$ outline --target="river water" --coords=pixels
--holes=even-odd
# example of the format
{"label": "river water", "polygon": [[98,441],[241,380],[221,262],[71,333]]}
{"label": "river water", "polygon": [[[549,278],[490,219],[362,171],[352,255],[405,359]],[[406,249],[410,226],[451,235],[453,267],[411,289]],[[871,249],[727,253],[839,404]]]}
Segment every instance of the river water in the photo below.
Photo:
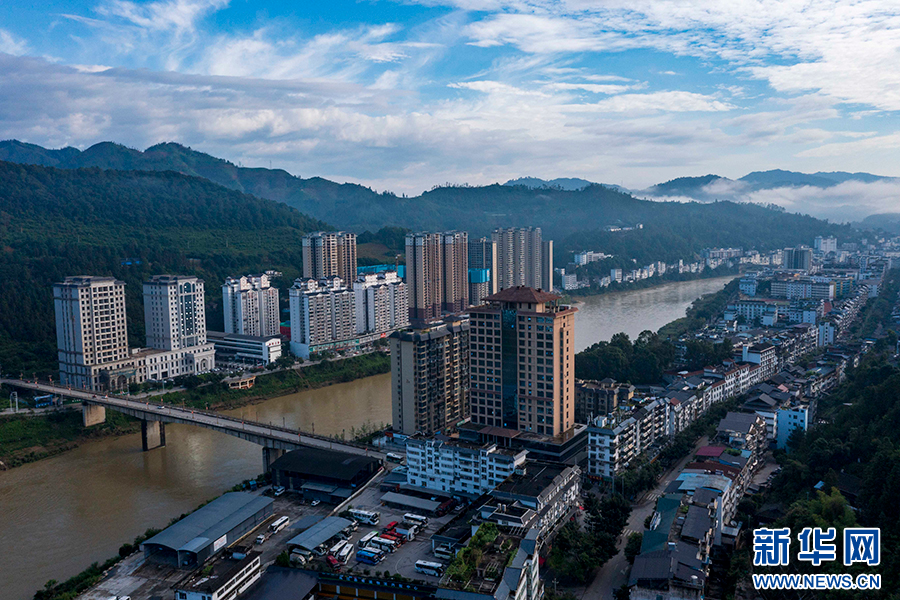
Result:
{"label": "river water", "polygon": [[[5,600],[26,600],[50,578],[64,580],[92,563],[115,555],[119,546],[151,527],[164,527],[170,520],[262,471],[262,454],[259,446],[222,433],[184,425],[166,426],[166,447],[142,453],[139,434],[95,441],[58,456],[0,473],[0,599]],[[229,412],[237,416],[321,433],[351,436],[351,428],[391,422],[390,376],[386,374],[282,397]],[[633,338],[645,329],[655,329],[683,315],[686,308],[697,297],[721,289],[729,278],[667,284],[656,288],[584,298],[576,317],[576,351],[622,330]]]}

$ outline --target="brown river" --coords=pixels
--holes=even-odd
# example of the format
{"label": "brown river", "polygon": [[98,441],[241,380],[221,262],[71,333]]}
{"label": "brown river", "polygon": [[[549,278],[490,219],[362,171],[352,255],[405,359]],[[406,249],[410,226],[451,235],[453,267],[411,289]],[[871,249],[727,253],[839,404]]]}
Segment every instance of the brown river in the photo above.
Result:
{"label": "brown river", "polygon": [[[61,455],[0,473],[0,600],[26,600],[49,579],[64,580],[93,563],[115,555],[120,545],[151,527],[160,527],[239,482],[262,472],[261,447],[228,435],[185,425],[169,425],[166,429],[166,447],[142,453],[139,434],[91,442]],[[391,395],[388,374],[281,397],[229,412],[256,421],[272,422],[324,434],[350,434],[351,428],[391,422]],[[649,289],[584,298],[576,318],[576,351],[622,330],[633,337],[645,329],[655,329],[683,315],[686,308],[697,297],[721,289],[730,277],[669,284]]]}

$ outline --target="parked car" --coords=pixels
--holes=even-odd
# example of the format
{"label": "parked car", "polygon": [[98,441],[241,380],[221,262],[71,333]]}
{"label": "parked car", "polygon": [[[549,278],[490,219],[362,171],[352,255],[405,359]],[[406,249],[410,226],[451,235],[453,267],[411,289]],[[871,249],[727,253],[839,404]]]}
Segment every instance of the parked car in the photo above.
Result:
{"label": "parked car", "polygon": [[261,534],[256,537],[255,542],[257,545],[262,544],[266,541],[266,538],[264,534]]}
{"label": "parked car", "polygon": [[282,486],[275,486],[273,489],[273,495],[277,497],[285,493],[285,488]]}
{"label": "parked car", "polygon": [[314,507],[319,505],[321,502],[320,500],[316,499],[312,501],[310,505]]}

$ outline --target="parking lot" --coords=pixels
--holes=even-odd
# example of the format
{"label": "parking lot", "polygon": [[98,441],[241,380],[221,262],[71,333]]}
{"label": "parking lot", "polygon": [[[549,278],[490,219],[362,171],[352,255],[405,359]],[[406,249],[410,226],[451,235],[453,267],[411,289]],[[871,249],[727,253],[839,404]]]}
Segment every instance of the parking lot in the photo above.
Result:
{"label": "parking lot", "polygon": [[[351,503],[353,508],[366,510],[380,513],[380,523],[376,526],[361,524],[349,541],[354,544],[354,550],[349,561],[342,569],[346,572],[373,573],[377,572],[393,574],[398,573],[404,577],[436,583],[439,579],[415,572],[415,563],[419,560],[447,563],[434,557],[431,551],[431,535],[454,517],[453,513],[437,518],[429,517],[428,525],[418,533],[415,540],[407,542],[394,552],[386,554],[385,559],[378,565],[361,564],[356,561],[355,556],[360,538],[372,531],[381,532],[382,528],[393,521],[402,522],[404,514],[416,511],[396,509],[381,505],[380,499],[384,493],[379,491],[376,484],[366,489]],[[324,562],[323,557],[315,560]]]}

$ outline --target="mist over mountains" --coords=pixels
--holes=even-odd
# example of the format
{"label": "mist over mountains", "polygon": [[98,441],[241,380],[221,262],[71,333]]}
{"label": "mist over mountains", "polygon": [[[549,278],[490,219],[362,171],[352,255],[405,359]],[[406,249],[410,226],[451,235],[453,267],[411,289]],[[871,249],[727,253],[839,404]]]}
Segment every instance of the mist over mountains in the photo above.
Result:
{"label": "mist over mountains", "polygon": [[[867,226],[877,226],[881,219],[865,220],[871,215],[890,214],[900,210],[900,178],[880,176],[862,172],[817,172],[812,174],[777,169],[752,172],[738,179],[732,179],[714,174],[680,177],[642,189],[629,189],[614,185],[598,184],[650,200],[711,202],[720,201],[749,202],[778,205],[792,212],[799,212],[838,222],[862,222]],[[528,177],[508,181],[503,185],[522,185],[535,189],[580,189],[596,184],[584,179],[563,178],[550,180]]]}

